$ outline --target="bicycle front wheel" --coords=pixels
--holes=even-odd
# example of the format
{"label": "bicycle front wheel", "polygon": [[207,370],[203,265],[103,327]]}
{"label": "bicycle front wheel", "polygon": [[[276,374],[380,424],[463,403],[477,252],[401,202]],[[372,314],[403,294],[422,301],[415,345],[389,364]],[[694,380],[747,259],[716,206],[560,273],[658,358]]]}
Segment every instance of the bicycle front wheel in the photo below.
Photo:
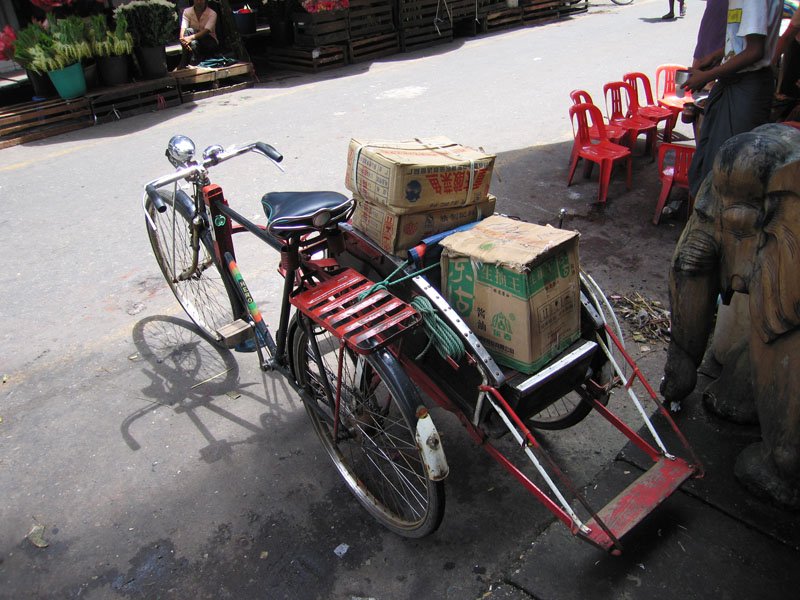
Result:
{"label": "bicycle front wheel", "polygon": [[428,479],[415,436],[417,419],[415,409],[421,402],[417,391],[389,352],[380,351],[364,356],[345,350],[342,361],[338,432],[334,433],[334,412],[327,401],[323,385],[328,381],[335,396],[339,363],[339,340],[321,328],[313,328],[314,334],[324,365],[322,370],[317,366],[311,338],[295,318],[292,348],[294,373],[299,385],[305,389],[305,406],[316,433],[339,472],[352,492],[369,513],[388,529],[404,537],[417,538],[433,532],[440,524],[444,510],[444,483]]}
{"label": "bicycle front wheel", "polygon": [[166,280],[181,306],[204,335],[214,342],[220,344],[223,337],[217,332],[221,327],[232,322],[236,317],[236,298],[229,279],[223,273],[223,269],[215,255],[210,231],[206,228],[195,228],[192,223],[193,210],[188,207],[189,202],[176,201],[172,194],[158,191],[167,207],[165,213],[158,212],[148,197],[145,207],[155,226],[155,231],[148,220],[146,224],[148,234],[155,257]]}

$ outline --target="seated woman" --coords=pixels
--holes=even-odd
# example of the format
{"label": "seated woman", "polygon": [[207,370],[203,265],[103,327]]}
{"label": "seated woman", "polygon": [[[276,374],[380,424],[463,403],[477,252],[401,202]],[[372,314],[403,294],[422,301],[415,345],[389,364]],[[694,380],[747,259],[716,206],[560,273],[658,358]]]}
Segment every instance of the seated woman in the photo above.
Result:
{"label": "seated woman", "polygon": [[193,5],[185,9],[182,14],[179,38],[182,48],[182,54],[178,69],[185,67],[187,63],[195,64],[214,55],[218,48],[218,41],[215,30],[217,19],[217,13],[209,7],[207,0],[193,0]]}

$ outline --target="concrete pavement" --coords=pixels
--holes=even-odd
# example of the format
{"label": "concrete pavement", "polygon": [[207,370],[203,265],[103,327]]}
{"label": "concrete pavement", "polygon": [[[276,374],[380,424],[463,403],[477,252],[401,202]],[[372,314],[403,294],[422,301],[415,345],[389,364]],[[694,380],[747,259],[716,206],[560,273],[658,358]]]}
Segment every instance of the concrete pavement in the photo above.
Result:
{"label": "concrete pavement", "polygon": [[[666,300],[666,265],[682,223],[676,218],[655,227],[650,223],[657,190],[653,163],[637,155],[632,192],[615,176],[606,208],[595,207],[596,179],[564,187],[571,132],[566,110],[569,90],[584,86],[600,101],[602,84],[632,69],[653,73],[658,63],[688,60],[702,4],[690,4],[687,18],[662,24],[663,3],[647,0],[625,7],[599,2],[588,14],[554,24],[504,32],[315,76],[283,75],[266,79],[256,88],[1,151],[0,190],[6,268],[0,274],[0,304],[3,383],[0,404],[0,598],[86,598],[476,598],[488,592],[559,599],[591,590],[599,597],[647,598],[666,576],[642,580],[639,565],[661,552],[675,552],[675,532],[665,545],[647,534],[620,559],[612,559],[573,539],[550,515],[467,440],[454,420],[436,413],[451,466],[445,522],[432,538],[401,541],[372,522],[351,498],[308,428],[300,403],[279,378],[259,373],[252,358],[214,349],[197,336],[170,294],[152,259],[139,206],[142,183],[169,170],[162,151],[172,133],[190,134],[200,147],[262,139],[285,153],[287,174],[279,175],[254,157],[226,164],[219,175],[229,197],[248,217],[258,215],[258,196],[269,189],[334,189],[341,192],[349,137],[388,138],[441,134],[499,155],[492,187],[500,211],[542,223],[556,223],[560,208],[568,208],[567,225],[581,232],[581,262],[606,291]],[[589,419],[578,427],[544,437],[584,486],[611,479],[623,444]],[[244,245],[239,262],[265,314],[272,319],[279,281],[272,252]],[[726,520],[693,497],[673,502],[701,532]],[[663,362],[663,345],[648,342],[631,348],[648,376],[657,382]],[[762,565],[781,564],[770,536],[753,562],[759,583],[777,574]],[[687,582],[710,572],[700,560],[671,563],[682,569]],[[38,524],[47,547],[38,548],[25,536]],[[350,549],[341,558],[332,551],[344,542]],[[597,560],[609,570],[599,573],[592,568]],[[736,535],[755,531],[736,525]]]}

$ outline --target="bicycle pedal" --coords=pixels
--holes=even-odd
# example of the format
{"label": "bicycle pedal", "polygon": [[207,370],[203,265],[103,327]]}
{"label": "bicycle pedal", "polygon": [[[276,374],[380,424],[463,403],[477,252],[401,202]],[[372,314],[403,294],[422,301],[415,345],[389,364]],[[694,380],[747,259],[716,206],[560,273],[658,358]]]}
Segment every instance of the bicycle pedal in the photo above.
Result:
{"label": "bicycle pedal", "polygon": [[231,349],[237,346],[246,340],[251,339],[253,335],[253,331],[249,323],[241,319],[237,319],[231,323],[225,325],[218,329],[216,333],[220,336],[220,340],[224,347]]}

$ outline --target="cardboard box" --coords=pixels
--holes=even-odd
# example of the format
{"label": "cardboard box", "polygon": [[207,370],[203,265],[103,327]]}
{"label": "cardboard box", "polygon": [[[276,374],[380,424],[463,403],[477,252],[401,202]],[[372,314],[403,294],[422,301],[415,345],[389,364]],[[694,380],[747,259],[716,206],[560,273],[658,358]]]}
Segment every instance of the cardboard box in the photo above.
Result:
{"label": "cardboard box", "polygon": [[442,289],[451,306],[461,315],[498,363],[525,373],[534,373],[580,337],[580,294],[578,244],[579,233],[526,223],[495,215],[486,219],[468,231],[453,234],[440,242],[445,249],[442,255]]}
{"label": "cardboard box", "polygon": [[407,250],[414,246],[424,238],[489,216],[494,213],[496,198],[490,194],[487,201],[462,207],[449,208],[418,213],[402,214],[395,214],[390,207],[371,203],[357,196],[357,206],[352,218],[352,225],[365,233],[383,249],[390,253],[405,256]]}
{"label": "cardboard box", "polygon": [[456,144],[444,137],[431,138],[397,142],[368,142],[352,139],[349,146],[345,184],[348,189],[373,203],[392,207],[395,214],[417,213],[433,209],[450,208],[483,202],[487,199],[495,157],[474,149]]}

